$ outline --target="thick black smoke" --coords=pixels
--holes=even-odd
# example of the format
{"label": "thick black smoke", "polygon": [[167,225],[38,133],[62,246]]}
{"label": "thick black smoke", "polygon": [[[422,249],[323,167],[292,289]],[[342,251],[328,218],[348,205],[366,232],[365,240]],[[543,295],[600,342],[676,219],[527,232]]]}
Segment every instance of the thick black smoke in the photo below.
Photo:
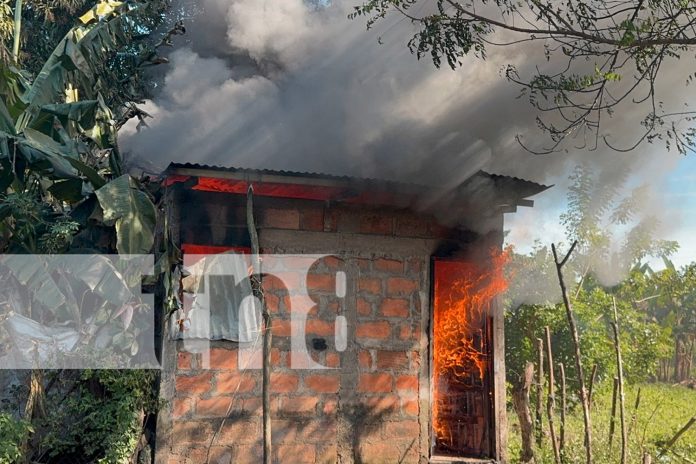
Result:
{"label": "thick black smoke", "polygon": [[[122,130],[121,143],[133,162],[163,168],[172,161],[258,168],[297,170],[425,182],[443,186],[454,185],[479,169],[560,185],[551,193],[561,205],[565,200],[564,184],[574,164],[590,163],[605,181],[622,190],[647,181],[655,186],[674,166],[679,156],[656,145],[647,145],[629,153],[580,150],[569,144],[565,152],[540,156],[525,151],[514,139],[519,133],[531,146],[544,138],[536,124],[537,114],[524,97],[518,99],[519,89],[499,75],[503,65],[514,63],[523,75],[544,60],[538,49],[527,47],[502,47],[489,50],[488,60],[466,59],[460,70],[436,69],[428,59],[417,61],[404,45],[416,26],[394,15],[368,33],[362,20],[350,21],[346,18],[357,0],[323,1],[277,0],[182,0],[189,14],[187,38],[172,51],[158,95],[143,108],[153,115],[148,127],[137,132],[133,123]],[[630,105],[606,123],[604,130],[618,139],[633,140],[640,132],[641,113]],[[663,89],[682,89],[687,63],[681,63],[663,76]],[[645,215],[660,209],[659,202],[645,202]],[[521,236],[536,225],[517,221]],[[676,90],[666,97],[678,102],[682,99]]]}

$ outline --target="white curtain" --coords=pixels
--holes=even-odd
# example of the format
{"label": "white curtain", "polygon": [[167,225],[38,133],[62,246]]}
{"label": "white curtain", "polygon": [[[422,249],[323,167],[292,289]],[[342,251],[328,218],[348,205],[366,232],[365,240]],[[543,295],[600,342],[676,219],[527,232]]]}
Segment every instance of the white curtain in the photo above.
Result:
{"label": "white curtain", "polygon": [[184,291],[193,294],[193,301],[189,310],[184,330],[178,332],[178,337],[184,339],[230,340],[244,343],[253,342],[258,338],[261,326],[261,314],[258,302],[253,296],[248,276],[249,268],[249,256],[230,252],[207,256],[186,269],[191,274],[182,281]]}

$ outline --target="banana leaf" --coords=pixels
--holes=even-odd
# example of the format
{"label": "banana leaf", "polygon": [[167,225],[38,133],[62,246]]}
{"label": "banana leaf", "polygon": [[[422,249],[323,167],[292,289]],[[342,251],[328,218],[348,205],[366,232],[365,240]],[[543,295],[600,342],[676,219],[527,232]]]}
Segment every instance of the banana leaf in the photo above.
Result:
{"label": "banana leaf", "polygon": [[70,179],[54,182],[47,190],[56,198],[62,201],[73,202],[78,202],[84,198],[83,191],[83,181],[78,178],[76,179]]}
{"label": "banana leaf", "polygon": [[65,303],[65,297],[50,275],[52,269],[47,262],[43,259],[41,255],[4,255],[0,261],[19,282],[27,288],[31,290],[32,298],[46,307],[56,309]]}
{"label": "banana leaf", "polygon": [[8,109],[3,100],[0,100],[0,130],[7,133],[11,134],[15,134],[14,120],[10,114]]}
{"label": "banana leaf", "polygon": [[25,139],[18,141],[18,151],[32,168],[37,171],[42,172],[48,177],[54,179],[60,179],[77,178],[77,172],[68,161],[65,157],[50,151],[46,151]]}
{"label": "banana leaf", "polygon": [[93,21],[84,26],[74,29],[65,36],[48,59],[30,87],[22,96],[24,103],[30,107],[18,121],[18,131],[28,126],[37,115],[41,107],[61,101],[69,82],[77,80],[80,84],[80,89],[90,99],[95,98],[98,90],[94,85],[94,76],[98,67],[102,65],[105,54],[127,44],[130,38],[129,31],[134,28],[135,23],[129,16],[138,14],[141,6],[130,4],[116,5],[115,2],[109,2],[109,8],[100,10],[105,15],[100,15],[97,22]]}
{"label": "banana leaf", "polygon": [[156,212],[153,204],[145,193],[138,189],[136,182],[129,175],[125,174],[112,181],[95,191],[100,204],[103,210],[103,220],[108,225],[115,225],[117,236],[117,249],[120,254],[145,254],[150,252],[154,241],[154,231],[156,219]]}

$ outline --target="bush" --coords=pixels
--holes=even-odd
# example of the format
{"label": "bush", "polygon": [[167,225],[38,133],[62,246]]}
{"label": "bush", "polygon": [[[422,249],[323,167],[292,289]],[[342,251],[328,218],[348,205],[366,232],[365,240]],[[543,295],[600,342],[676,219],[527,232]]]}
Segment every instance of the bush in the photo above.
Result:
{"label": "bush", "polygon": [[22,444],[28,439],[29,435],[33,430],[30,424],[26,421],[22,420],[18,420],[6,413],[0,413],[0,463],[5,464],[10,464],[19,461],[22,456]]}
{"label": "bush", "polygon": [[157,397],[153,389],[156,372],[145,370],[86,370],[81,372],[73,390],[66,396],[62,393],[47,397],[48,416],[36,422],[42,437],[35,453],[52,457],[61,457],[64,461],[67,457],[107,464],[126,463],[131,456],[142,431],[142,422],[143,414],[154,411],[157,405]]}

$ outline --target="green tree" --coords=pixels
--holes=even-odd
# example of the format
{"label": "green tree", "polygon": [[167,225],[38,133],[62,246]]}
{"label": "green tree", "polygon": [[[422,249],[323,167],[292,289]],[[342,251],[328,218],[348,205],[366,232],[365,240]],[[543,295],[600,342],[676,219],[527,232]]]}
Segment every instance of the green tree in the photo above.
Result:
{"label": "green tree", "polygon": [[[39,2],[15,2],[17,10],[12,30],[13,55],[0,63],[0,251],[14,253],[83,253],[88,252],[149,253],[155,241],[157,185],[127,175],[118,150],[117,131],[129,117],[143,117],[135,105],[145,95],[137,83],[147,66],[164,62],[156,51],[184,30],[179,22],[161,34],[154,28],[164,20],[163,12],[168,3],[161,0],[121,2],[105,1],[88,5],[74,1],[75,12],[85,5],[62,38],[54,42],[60,28],[43,17],[43,23],[37,20]],[[42,463],[53,454],[71,448],[75,458],[89,457],[107,462],[122,462],[125,455],[132,454],[133,437],[144,425],[139,415],[147,404],[136,400],[138,394],[149,398],[156,376],[139,370],[123,374],[99,373],[75,378],[70,372],[59,372],[47,383],[43,378],[54,374],[34,370],[24,396],[24,419],[36,427],[29,447],[25,437],[18,449],[25,459]],[[14,310],[29,317],[31,305],[42,305],[51,311],[56,322],[62,321],[61,311],[66,305],[60,298],[51,301],[45,292],[34,292],[17,308],[6,295],[16,290],[10,282],[4,282],[1,312]],[[51,281],[42,272],[54,272],[78,285],[85,276],[78,270],[44,269],[40,266],[22,269],[41,281]],[[113,334],[113,343],[130,352],[138,351],[136,324],[124,324],[123,333]],[[51,412],[73,420],[68,425],[51,422],[40,407],[46,399],[55,400]],[[136,311],[130,300],[121,307],[103,307],[108,318],[120,317],[125,311]],[[21,39],[33,26],[47,30],[36,34],[44,43]],[[170,254],[157,267],[168,275]],[[47,2],[48,6],[69,7],[69,3]],[[89,437],[81,437],[86,428],[94,433]],[[50,385],[55,396],[45,394]],[[43,46],[52,48],[46,55]],[[67,10],[61,10],[67,22]],[[39,67],[33,60],[43,61]]]}
{"label": "green tree", "polygon": [[[678,0],[651,1],[623,0],[608,2],[601,0],[437,0],[430,5],[414,0],[368,0],[356,7],[351,17],[366,17],[369,28],[392,12],[410,20],[418,30],[408,43],[409,49],[419,57],[428,55],[438,68],[444,61],[453,68],[461,66],[466,55],[485,58],[491,46],[538,43],[542,54],[529,76],[523,77],[515,66],[509,64],[505,71],[506,78],[521,86],[531,104],[540,110],[539,125],[550,137],[550,143],[541,151],[550,152],[559,149],[564,140],[570,137],[592,149],[601,145],[620,150],[630,150],[642,142],[660,139],[681,152],[689,152],[696,133],[689,124],[695,114],[687,107],[665,109],[662,104],[659,82],[665,65],[670,65],[683,56],[690,57],[696,42],[696,7],[693,2]],[[615,146],[603,132],[603,123],[628,103],[642,111],[643,134],[627,146]],[[691,81],[692,75],[683,75],[685,82]]]}
{"label": "green tree", "polygon": [[[631,381],[642,381],[656,376],[657,361],[668,351],[671,343],[668,333],[634,301],[651,292],[652,283],[645,279],[639,281],[635,279],[646,268],[639,263],[647,256],[667,256],[678,248],[676,243],[654,239],[653,233],[656,222],[653,218],[639,218],[636,213],[643,190],[639,188],[622,197],[617,189],[608,187],[597,174],[587,167],[579,166],[570,177],[572,184],[568,194],[568,208],[560,217],[568,242],[579,242],[564,271],[574,309],[582,351],[584,366],[597,366],[598,380],[615,377],[616,369],[611,326],[615,301],[621,328],[625,376]],[[563,305],[559,303],[560,294],[554,262],[549,248],[537,243],[527,255],[514,254],[508,269],[511,284],[507,294],[509,310],[506,314],[506,364],[513,395],[519,397],[525,365],[538,359],[536,340],[544,337],[544,327],[550,327],[555,364],[564,363],[570,392],[577,391],[578,379],[574,358],[574,348]],[[578,400],[571,392],[570,401],[574,405]],[[622,237],[616,231],[617,227],[626,231]]]}
{"label": "green tree", "polygon": [[656,272],[646,267],[632,275],[627,284],[627,291],[633,294],[634,305],[649,319],[659,324],[672,343],[671,349],[662,351],[659,373],[660,380],[671,380],[677,382],[691,378],[691,372],[696,344],[696,263],[677,269],[670,260],[665,258],[665,269]]}

